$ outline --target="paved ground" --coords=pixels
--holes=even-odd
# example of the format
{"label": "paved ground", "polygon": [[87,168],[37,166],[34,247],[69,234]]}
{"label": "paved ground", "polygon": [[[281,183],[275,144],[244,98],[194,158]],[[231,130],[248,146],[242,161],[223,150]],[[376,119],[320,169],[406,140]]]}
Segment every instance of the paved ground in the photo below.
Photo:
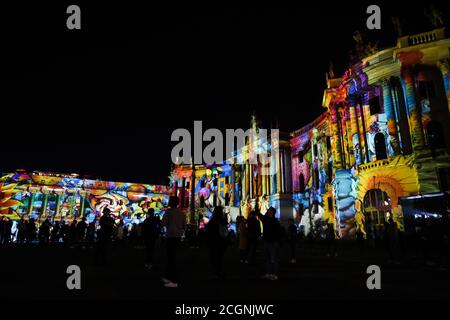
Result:
{"label": "paved ground", "polygon": [[[282,250],[281,258],[280,279],[276,281],[260,280],[263,273],[263,254],[259,252],[257,266],[239,264],[237,248],[230,248],[226,254],[225,265],[227,276],[226,280],[211,280],[207,249],[183,248],[180,260],[182,282],[179,289],[168,289],[163,287],[160,278],[163,274],[165,251],[161,248],[157,251],[155,268],[149,272],[143,265],[144,250],[129,247],[112,250],[108,266],[94,266],[93,261],[94,249],[72,249],[57,245],[46,247],[35,245],[24,247],[12,246],[0,248],[0,299],[60,299],[64,300],[93,299],[132,299],[180,301],[216,300],[267,300],[370,299],[388,298],[405,299],[450,299],[449,272],[442,268],[424,266],[420,260],[409,258],[398,264],[388,264],[382,251],[368,250],[361,255],[356,247],[347,245],[341,246],[338,258],[326,258],[324,246],[315,244],[305,244],[298,249],[298,264],[290,265],[287,260],[286,248]],[[82,272],[82,291],[69,291],[66,287],[66,267],[72,264],[80,265]],[[366,267],[372,264],[380,265],[382,273],[382,289],[377,291],[369,291],[366,286]]]}

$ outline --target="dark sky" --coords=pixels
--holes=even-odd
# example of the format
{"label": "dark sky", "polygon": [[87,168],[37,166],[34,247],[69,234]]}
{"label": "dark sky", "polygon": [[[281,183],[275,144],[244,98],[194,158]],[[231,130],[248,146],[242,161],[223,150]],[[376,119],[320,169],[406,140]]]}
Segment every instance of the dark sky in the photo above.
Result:
{"label": "dark sky", "polygon": [[[396,39],[390,18],[394,14],[403,20],[405,33],[414,33],[433,29],[422,13],[428,3],[411,8],[408,1],[378,3],[382,11],[382,31],[370,31],[365,28],[367,3],[337,2],[332,5],[322,2],[301,3],[299,7],[219,7],[176,5],[164,7],[131,5],[127,2],[94,6],[87,1],[60,2],[52,4],[23,5],[9,12],[6,52],[10,54],[7,93],[13,97],[2,106],[2,132],[1,169],[5,171],[17,168],[86,173],[105,179],[154,183],[166,183],[170,168],[171,132],[178,127],[192,129],[194,120],[203,120],[204,128],[247,128],[253,109],[267,125],[272,120],[278,120],[281,128],[287,131],[300,128],[324,111],[321,105],[326,73],[331,60],[337,75],[348,66],[348,52],[353,46],[352,32],[359,28],[367,39],[378,40],[380,47],[394,45]],[[70,31],[65,28],[66,6],[78,3],[82,11],[82,31]],[[437,7],[446,12],[443,2],[436,2]]]}

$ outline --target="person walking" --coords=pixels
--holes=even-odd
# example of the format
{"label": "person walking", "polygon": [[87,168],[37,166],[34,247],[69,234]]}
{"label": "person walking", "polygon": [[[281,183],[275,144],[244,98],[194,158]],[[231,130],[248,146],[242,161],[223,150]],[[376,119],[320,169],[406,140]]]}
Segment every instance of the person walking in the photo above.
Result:
{"label": "person walking", "polygon": [[210,256],[213,269],[214,273],[217,278],[223,278],[224,276],[222,272],[222,262],[228,243],[228,222],[223,210],[223,206],[217,206],[214,210],[211,218],[206,227],[206,232],[208,243],[210,246]]}
{"label": "person walking", "polygon": [[153,255],[156,242],[160,236],[162,227],[161,222],[158,217],[155,217],[154,210],[153,208],[150,208],[147,213],[146,219],[144,221],[142,225],[142,234],[146,250],[145,264],[144,264],[146,268],[151,269],[153,264]]}
{"label": "person walking", "polygon": [[177,288],[178,284],[177,263],[176,265],[178,246],[179,248],[181,240],[186,228],[186,217],[184,213],[178,209],[179,199],[175,195],[169,198],[169,209],[164,213],[162,225],[166,228],[166,242],[168,262],[167,261],[166,277],[162,278],[165,287],[172,288]]}
{"label": "person walking", "polygon": [[281,225],[276,217],[275,218],[276,208],[270,207],[267,211],[265,215],[263,215],[259,212],[257,212],[258,218],[262,221],[263,225],[263,238],[265,250],[266,260],[266,273],[263,278],[271,280],[278,280],[278,253],[279,243],[281,239],[282,235]]}

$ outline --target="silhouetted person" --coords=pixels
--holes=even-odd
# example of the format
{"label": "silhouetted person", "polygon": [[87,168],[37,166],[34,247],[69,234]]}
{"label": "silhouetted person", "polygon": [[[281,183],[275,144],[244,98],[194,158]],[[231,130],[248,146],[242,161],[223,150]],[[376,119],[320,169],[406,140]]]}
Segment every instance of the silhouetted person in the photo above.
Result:
{"label": "silhouetted person", "polygon": [[397,225],[391,216],[386,224],[385,222],[385,238],[386,248],[388,252],[389,261],[394,261],[396,258],[397,253],[399,245],[399,237]]}
{"label": "silhouetted person", "polygon": [[83,246],[85,241],[86,232],[87,226],[86,219],[84,216],[77,224],[76,229],[77,227],[77,241],[80,246]]}
{"label": "silhouetted person", "polygon": [[266,260],[266,273],[263,277],[270,280],[278,280],[278,249],[281,238],[282,233],[281,226],[277,218],[275,217],[276,209],[271,206],[267,211],[265,215],[263,215],[259,212],[256,212],[258,218],[262,221],[263,225],[263,238],[265,250]]}
{"label": "silhouetted person", "polygon": [[77,242],[77,219],[75,218],[72,222],[69,227],[68,234],[68,241],[70,245],[70,246],[72,249]]}
{"label": "silhouetted person", "polygon": [[251,211],[248,218],[247,227],[248,251],[247,256],[249,263],[254,264],[256,263],[256,253],[259,237],[260,239],[261,233],[261,227],[260,222],[257,218],[257,214],[255,211]]}
{"label": "silhouetted person", "polygon": [[150,208],[147,213],[146,219],[144,221],[142,225],[142,232],[146,250],[145,267],[149,269],[153,266],[153,254],[156,242],[161,234],[161,222],[159,218],[154,216],[154,209]]}
{"label": "silhouetted person", "polygon": [[90,222],[87,228],[87,241],[90,247],[93,247],[95,242],[95,237],[96,227],[95,220],[91,222]]}
{"label": "silhouetted person", "polygon": [[51,236],[50,238],[51,242],[55,243],[59,242],[59,239],[60,225],[58,221],[55,221],[55,222],[51,231]]}
{"label": "silhouetted person", "polygon": [[241,263],[247,263],[248,241],[248,234],[247,227],[244,216],[237,216],[236,221],[237,231],[239,244],[240,260]]}
{"label": "silhouetted person", "polygon": [[123,220],[124,219],[120,219],[116,229],[115,240],[117,246],[122,246],[124,243],[124,238],[125,234],[124,229],[125,231],[125,226]]}
{"label": "silhouetted person", "polygon": [[210,247],[210,255],[214,273],[216,277],[223,278],[222,267],[222,262],[223,258],[228,242],[228,222],[226,217],[224,214],[222,206],[217,206],[214,210],[211,218],[209,222],[206,227],[206,232],[208,243]]}
{"label": "silhouetted person", "polygon": [[2,221],[4,222],[3,229],[3,244],[9,244],[11,241],[11,231],[13,223],[11,222],[13,221],[8,218],[7,218]]}
{"label": "silhouetted person", "polygon": [[60,234],[59,236],[61,240],[62,238],[65,245],[69,245],[69,226],[66,222],[65,220],[61,220],[60,230]]}
{"label": "silhouetted person", "polygon": [[110,217],[110,208],[104,208],[102,217],[100,218],[99,225],[99,229],[97,232],[97,246],[96,253],[95,257],[96,263],[106,264],[108,251],[111,244],[114,224],[114,221],[112,217]]}
{"label": "silhouetted person", "polygon": [[46,218],[40,227],[40,235],[41,243],[45,245],[46,245],[49,243],[50,235],[50,230],[52,226],[52,225],[48,218]]}
{"label": "silhouetted person", "polygon": [[34,241],[35,240],[36,232],[36,223],[34,219],[35,218],[30,218],[32,219],[29,219],[27,230],[27,242],[30,243]]}
{"label": "silhouetted person", "polygon": [[288,222],[287,241],[288,241],[290,256],[290,261],[292,264],[296,263],[296,251],[298,235],[298,230],[293,218],[290,218]]}
{"label": "silhouetted person", "polygon": [[163,224],[166,228],[166,243],[168,260],[167,267],[166,278],[162,279],[164,283],[165,287],[174,288],[178,288],[178,278],[176,260],[177,254],[177,250],[186,227],[186,215],[178,209],[179,199],[173,195],[169,201],[169,209],[165,213],[163,217]]}
{"label": "silhouetted person", "polygon": [[327,223],[326,234],[327,252],[327,256],[332,256],[337,257],[338,253],[337,254],[336,235],[336,231],[335,231],[333,223],[329,222]]}
{"label": "silhouetted person", "polygon": [[24,217],[22,216],[18,223],[17,228],[17,241],[19,244],[23,244],[25,242],[26,236],[26,223]]}

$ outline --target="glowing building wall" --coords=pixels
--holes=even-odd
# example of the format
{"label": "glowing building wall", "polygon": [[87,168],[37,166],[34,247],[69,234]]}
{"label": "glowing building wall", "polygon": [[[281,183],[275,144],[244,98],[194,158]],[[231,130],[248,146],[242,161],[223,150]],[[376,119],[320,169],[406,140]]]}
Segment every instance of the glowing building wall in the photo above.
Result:
{"label": "glowing building wall", "polygon": [[165,186],[107,181],[84,179],[80,179],[74,176],[50,173],[35,172],[31,173],[21,171],[2,175],[0,184],[1,190],[1,197],[0,214],[16,220],[22,216],[37,218],[46,217],[71,219],[85,216],[92,219],[101,214],[104,208],[108,207],[116,218],[132,219],[140,218],[146,209],[154,208],[156,214],[167,205],[171,189]]}

